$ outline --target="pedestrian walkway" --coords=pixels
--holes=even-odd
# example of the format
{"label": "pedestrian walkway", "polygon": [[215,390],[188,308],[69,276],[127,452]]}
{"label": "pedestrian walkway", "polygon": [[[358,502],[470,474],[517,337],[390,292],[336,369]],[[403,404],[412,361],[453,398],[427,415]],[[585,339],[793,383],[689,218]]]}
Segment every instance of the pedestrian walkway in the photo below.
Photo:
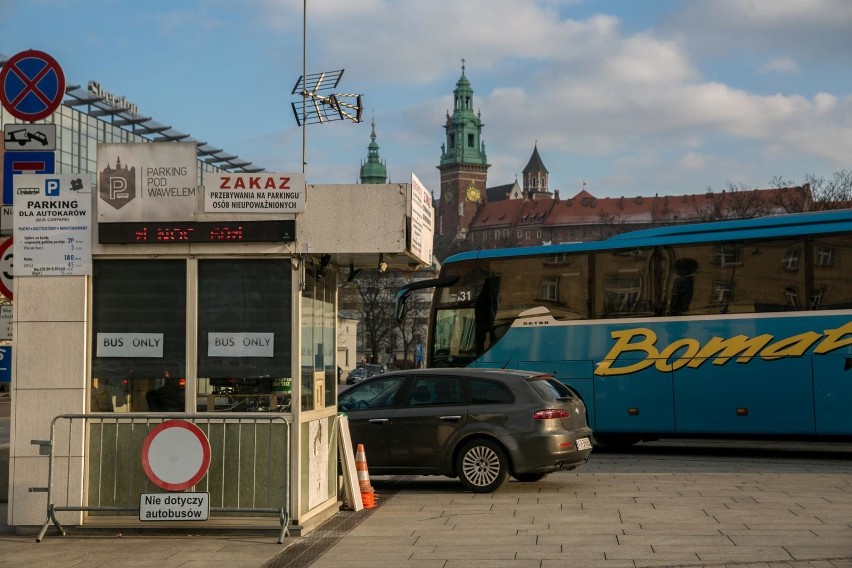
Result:
{"label": "pedestrian walkway", "polygon": [[314,532],[276,545],[274,535],[217,537],[193,535],[166,537],[103,535],[95,537],[57,536],[49,532],[42,543],[0,529],[0,568],[22,566],[184,568],[188,567],[281,568],[457,568],[470,566],[526,568],[599,567],[621,568],[662,567],[812,568],[852,567],[852,460],[787,459],[779,456],[768,461],[706,457],[600,455],[576,471],[556,473],[537,483],[512,482],[494,494],[467,493],[457,481],[443,478],[371,477],[377,496],[377,508],[358,512],[343,511]]}

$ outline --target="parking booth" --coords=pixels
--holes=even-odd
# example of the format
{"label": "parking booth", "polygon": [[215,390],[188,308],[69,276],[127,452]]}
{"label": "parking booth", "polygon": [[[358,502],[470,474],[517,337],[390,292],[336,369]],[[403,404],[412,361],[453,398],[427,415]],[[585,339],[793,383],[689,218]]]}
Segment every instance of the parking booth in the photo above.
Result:
{"label": "parking booth", "polygon": [[[20,532],[40,529],[39,539],[52,523],[61,530],[70,527],[276,529],[296,535],[311,530],[339,509],[337,421],[337,288],[358,268],[430,265],[433,222],[431,197],[413,175],[412,183],[375,185],[306,185],[303,174],[210,174],[197,185],[195,143],[174,142],[153,144],[98,144],[98,173],[89,195],[72,179],[61,176],[57,195],[38,195],[44,203],[61,194],[79,200],[81,209],[91,200],[90,226],[72,242],[29,220],[15,225],[15,262],[32,264],[14,273],[14,343],[9,521]],[[41,191],[42,177],[27,175],[22,183]],[[50,268],[59,258],[73,268],[61,272]],[[87,221],[81,214],[71,221],[79,230]],[[61,244],[75,250],[70,253],[50,249]],[[16,216],[28,201],[15,202]]]}

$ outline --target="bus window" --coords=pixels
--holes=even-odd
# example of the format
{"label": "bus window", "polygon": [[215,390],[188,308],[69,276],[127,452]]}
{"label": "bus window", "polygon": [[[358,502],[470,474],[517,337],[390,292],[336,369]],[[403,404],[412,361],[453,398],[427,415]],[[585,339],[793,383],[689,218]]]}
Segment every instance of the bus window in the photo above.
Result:
{"label": "bus window", "polygon": [[813,242],[813,286],[807,301],[809,308],[817,310],[836,309],[847,309],[852,306],[852,236],[837,236],[816,238]]}
{"label": "bus window", "polygon": [[494,326],[496,335],[500,337],[521,312],[536,307],[546,307],[554,318],[558,320],[584,319],[588,317],[588,255],[553,254],[549,255],[517,258],[509,260],[491,260],[488,265],[489,272],[500,276],[500,289],[497,313]]}
{"label": "bus window", "polygon": [[652,253],[652,249],[634,249],[595,254],[595,266],[597,286],[595,312],[598,317],[613,318],[648,316],[652,314],[651,290],[649,284],[652,280],[650,275]]}

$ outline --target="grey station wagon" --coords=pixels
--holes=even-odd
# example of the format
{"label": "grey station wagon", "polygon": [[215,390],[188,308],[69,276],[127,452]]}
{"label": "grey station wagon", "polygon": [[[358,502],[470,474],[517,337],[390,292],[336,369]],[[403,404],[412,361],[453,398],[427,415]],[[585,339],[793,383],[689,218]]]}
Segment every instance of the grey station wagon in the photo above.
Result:
{"label": "grey station wagon", "polygon": [[480,494],[495,491],[511,477],[523,482],[538,481],[554,470],[575,468],[587,462],[592,447],[584,402],[573,391],[549,374],[517,370],[467,368],[414,370],[387,373],[362,381],[339,396],[338,407],[348,416],[353,446],[364,445],[370,475],[440,475],[458,478],[467,489]]}

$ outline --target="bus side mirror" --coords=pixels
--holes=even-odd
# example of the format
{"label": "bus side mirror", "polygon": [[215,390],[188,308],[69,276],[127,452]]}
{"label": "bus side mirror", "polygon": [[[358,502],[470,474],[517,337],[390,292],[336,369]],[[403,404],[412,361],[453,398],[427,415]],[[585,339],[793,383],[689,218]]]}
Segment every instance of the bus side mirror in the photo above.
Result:
{"label": "bus side mirror", "polygon": [[397,323],[401,323],[404,318],[406,305],[408,299],[411,294],[411,289],[403,289],[398,291],[396,295],[395,316]]}

